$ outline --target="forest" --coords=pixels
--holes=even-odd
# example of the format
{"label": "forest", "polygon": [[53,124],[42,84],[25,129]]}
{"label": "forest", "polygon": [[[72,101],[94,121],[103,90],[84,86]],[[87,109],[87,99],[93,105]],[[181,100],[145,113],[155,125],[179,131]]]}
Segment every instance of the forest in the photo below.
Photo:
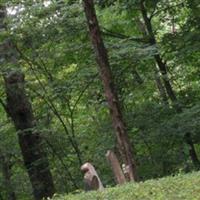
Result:
{"label": "forest", "polygon": [[[181,174],[197,173],[200,168],[200,61],[200,0],[0,0],[0,200],[40,200],[51,197],[55,194],[63,195],[82,193],[85,189],[84,174],[81,167],[85,163],[91,163],[95,168],[104,187],[115,187],[117,183],[132,182],[141,182]],[[108,160],[108,152],[112,152],[116,158],[123,180],[116,180],[111,165]],[[85,198],[91,200],[96,198]]]}

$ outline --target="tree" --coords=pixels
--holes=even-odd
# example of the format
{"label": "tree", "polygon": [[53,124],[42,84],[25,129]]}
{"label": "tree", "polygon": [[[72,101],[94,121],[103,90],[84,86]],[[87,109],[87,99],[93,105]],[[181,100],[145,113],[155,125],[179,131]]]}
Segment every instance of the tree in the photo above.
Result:
{"label": "tree", "polygon": [[113,126],[114,127],[118,143],[118,147],[123,161],[129,168],[129,176],[130,180],[137,180],[137,176],[136,167],[135,161],[133,159],[133,155],[131,146],[126,129],[126,126],[124,122],[116,90],[113,81],[112,74],[108,58],[107,51],[104,45],[95,11],[94,6],[93,0],[84,0],[84,6],[85,12],[90,33],[91,40],[93,45],[96,57],[97,64],[98,64],[101,77],[104,88],[106,99],[108,103],[112,120]]}
{"label": "tree", "polygon": [[0,159],[2,167],[2,171],[4,180],[4,184],[6,188],[7,192],[7,199],[10,200],[15,200],[17,199],[16,196],[13,186],[11,178],[12,174],[11,167],[12,169],[12,163],[10,159],[11,159],[9,155],[4,155],[1,151],[0,158]]}
{"label": "tree", "polygon": [[36,130],[36,123],[33,114],[32,108],[30,103],[26,95],[24,85],[24,74],[20,72],[15,71],[10,73],[4,77],[5,81],[6,94],[7,96],[6,110],[8,114],[11,118],[15,126],[18,136],[19,142],[23,156],[24,162],[26,168],[33,188],[33,193],[35,200],[40,200],[47,197],[51,197],[55,192],[52,176],[49,168],[49,164],[47,159],[47,155],[45,152],[42,139],[38,130]]}
{"label": "tree", "polygon": [[[178,103],[178,100],[170,82],[168,74],[166,61],[163,60],[159,52],[154,56],[154,58],[156,63],[159,68],[161,75],[162,73],[162,77],[164,84],[165,88],[169,98],[174,105],[177,112],[182,112],[182,109]],[[146,29],[147,32],[149,36],[151,46],[152,45],[157,45],[157,43],[156,38],[154,33],[153,28],[151,21],[152,17],[148,17],[147,8],[146,10],[145,4],[145,0],[141,0],[140,3],[140,8],[144,22]],[[186,133],[185,137],[184,135],[185,142],[189,145],[190,148],[189,153],[190,151],[191,160],[193,161],[194,165],[197,169],[200,168],[200,162],[197,155],[194,145],[193,140],[192,142],[192,137],[190,133]]]}
{"label": "tree", "polygon": [[[115,186],[114,177],[104,155],[108,149],[112,149],[120,161],[125,162],[121,159],[116,137],[113,137],[112,117],[108,112],[109,105],[102,86],[102,79],[98,77],[98,68],[94,56],[93,46],[88,38],[88,32],[85,26],[85,18],[81,1],[67,0],[48,0],[8,1],[4,0],[8,12],[5,21],[4,12],[0,12],[0,74],[0,103],[4,106],[0,106],[0,150],[6,159],[9,168],[4,165],[7,172],[0,170],[0,199],[8,199],[7,195],[14,191],[18,200],[31,199],[32,188],[20,148],[18,134],[24,131],[16,131],[12,118],[5,111],[7,97],[4,78],[19,69],[25,74],[24,93],[29,104],[31,104],[34,124],[29,130],[33,134],[39,134],[41,141],[41,151],[45,150],[48,160],[57,193],[66,193],[77,192],[77,188],[83,188],[83,183],[80,168],[81,163],[87,161],[92,162],[100,174],[104,185]],[[199,168],[200,118],[199,67],[200,63],[199,48],[200,44],[199,11],[199,0],[144,0],[95,0],[95,8],[98,18],[103,44],[108,52],[112,86],[117,97],[117,104],[123,117],[128,135],[128,140],[134,153],[133,159],[137,161],[137,172],[141,180],[157,178],[181,172],[189,172]],[[143,12],[149,20],[155,42],[148,31],[141,10],[141,1],[146,13]],[[167,92],[164,78],[170,84],[177,101],[172,101]],[[162,74],[157,62],[159,58],[166,69],[167,75]],[[11,184],[4,181],[6,176],[10,178]],[[2,170],[3,162],[0,162]]]}
{"label": "tree", "polygon": [[[23,157],[25,166],[27,170],[33,189],[34,198],[37,200],[41,200],[45,197],[50,197],[54,194],[55,190],[51,173],[49,167],[47,156],[44,149],[42,139],[39,132],[35,130],[36,126],[35,120],[33,114],[32,108],[25,91],[24,84],[24,74],[19,71],[14,71],[10,70],[4,77],[6,94],[6,103],[4,106],[5,110],[10,118],[11,118],[15,126],[18,135],[19,143]],[[8,37],[1,46],[1,55],[4,55],[3,59],[6,60],[14,66],[18,65],[17,64],[17,55],[13,43]],[[0,23],[1,30],[6,31],[5,17],[6,19],[6,7],[1,4],[0,7]],[[9,166],[4,169],[5,175],[8,176],[8,172]],[[6,167],[6,160],[4,160],[5,165]],[[12,195],[12,199],[16,197]]]}

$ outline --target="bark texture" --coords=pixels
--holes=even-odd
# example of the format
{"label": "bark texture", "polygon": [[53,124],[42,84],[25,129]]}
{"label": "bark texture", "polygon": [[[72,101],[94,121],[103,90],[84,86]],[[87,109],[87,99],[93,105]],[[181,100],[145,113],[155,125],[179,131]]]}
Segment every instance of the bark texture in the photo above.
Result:
{"label": "bark texture", "polygon": [[160,77],[160,75],[156,70],[155,72],[155,79],[156,85],[160,94],[161,99],[162,97],[162,102],[166,105],[168,105],[168,99],[165,88],[162,83],[162,81]]}
{"label": "bark texture", "polygon": [[96,15],[93,0],[84,0],[83,2],[88,25],[91,39],[95,53],[96,57],[97,65],[98,63],[101,78],[103,83],[106,99],[107,100],[110,111],[110,112],[118,143],[118,147],[123,161],[128,167],[129,165],[130,170],[129,177],[130,175],[130,180],[137,180],[137,176],[135,163],[133,159],[132,149],[130,144],[129,142],[128,135],[126,129],[125,123],[124,123],[116,91],[114,87],[110,65],[109,63],[107,51],[104,45],[101,35],[100,29]]}
{"label": "bark texture", "polygon": [[29,177],[32,185],[33,193],[35,200],[40,200],[47,197],[52,197],[55,191],[53,181],[49,167],[49,162],[48,164],[47,156],[44,150],[42,143],[42,139],[39,132],[35,130],[36,126],[31,105],[26,95],[24,85],[24,74],[20,72],[15,71],[10,73],[4,77],[5,81],[5,86],[7,98],[7,104],[6,106],[8,115],[9,115],[14,123],[18,136],[20,146],[24,161],[25,166],[28,172]]}
{"label": "bark texture", "polygon": [[194,144],[192,140],[191,134],[189,133],[188,132],[185,136],[185,140],[186,142],[189,146],[189,154],[194,165],[197,170],[199,170],[200,168],[200,162],[197,155]]}
{"label": "bark texture", "polygon": [[0,160],[2,167],[3,180],[7,194],[7,199],[10,200],[15,200],[17,199],[16,196],[12,183],[11,177],[12,177],[11,169],[12,165],[10,159],[10,157],[8,156],[6,156],[2,154],[1,153]]}
{"label": "bark texture", "polygon": [[[15,71],[7,73],[4,77],[7,100],[5,107],[6,112],[11,118],[14,123],[16,130],[18,135],[19,143],[23,157],[25,166],[27,170],[33,190],[33,194],[36,200],[41,200],[42,198],[51,197],[55,192],[52,178],[51,173],[49,169],[49,165],[46,154],[42,146],[42,140],[39,133],[33,129],[37,128],[36,127],[32,109],[31,105],[26,95],[24,85],[24,74],[20,72]],[[11,64],[11,66],[18,66],[18,56],[15,49],[13,43],[9,37],[0,44],[0,58],[3,65],[5,61]],[[7,31],[7,26],[5,20],[7,14],[5,5],[2,3],[0,3],[0,31]]]}

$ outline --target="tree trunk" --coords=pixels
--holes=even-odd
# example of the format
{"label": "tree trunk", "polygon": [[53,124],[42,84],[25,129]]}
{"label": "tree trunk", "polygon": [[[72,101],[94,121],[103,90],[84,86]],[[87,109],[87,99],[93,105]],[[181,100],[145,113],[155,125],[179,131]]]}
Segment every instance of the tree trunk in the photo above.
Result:
{"label": "tree trunk", "polygon": [[130,180],[137,180],[137,176],[135,163],[133,159],[132,149],[130,144],[129,142],[128,135],[126,129],[125,123],[124,123],[121,111],[119,104],[118,98],[113,82],[112,75],[108,58],[107,51],[104,45],[103,40],[101,36],[100,28],[98,22],[95,11],[94,4],[93,0],[83,0],[86,18],[87,18],[87,22],[89,29],[91,39],[95,53],[96,57],[97,65],[98,63],[100,73],[104,88],[106,99],[107,100],[110,111],[110,112],[118,143],[118,147],[123,161],[130,169]]}
{"label": "tree trunk", "polygon": [[[53,181],[49,167],[47,156],[42,146],[42,140],[40,134],[35,130],[36,126],[31,105],[25,93],[24,82],[24,76],[21,72],[13,71],[4,76],[6,94],[7,98],[7,104],[5,105],[5,109],[7,113],[11,118],[14,123],[18,135],[19,143],[23,157],[25,166],[27,170],[33,190],[33,194],[36,200],[40,200],[47,197],[52,197],[55,191]],[[14,66],[18,66],[17,62],[18,58],[15,49],[11,40],[8,37],[1,45],[0,51],[1,60],[6,61]],[[6,14],[6,7],[2,4],[0,4],[0,31],[6,31],[7,27],[5,22]]]}
{"label": "tree trunk", "polygon": [[194,144],[192,140],[190,132],[189,134],[188,132],[185,136],[185,140],[186,142],[189,146],[189,153],[192,161],[196,169],[199,170],[200,168],[200,162],[197,155]]}
{"label": "tree trunk", "polygon": [[136,69],[133,69],[131,73],[133,77],[133,78],[137,83],[139,85],[143,84],[144,81],[143,80],[140,75]]}
{"label": "tree trunk", "polygon": [[[169,80],[168,75],[166,62],[163,61],[160,54],[158,52],[158,54],[154,56],[154,58],[159,68],[161,75],[162,73],[162,77],[164,84],[165,88],[169,98],[174,105],[177,112],[182,112],[182,108],[180,106],[177,102],[177,98]],[[148,17],[147,12],[147,11],[144,4],[145,0],[141,0],[140,3],[140,7],[142,15],[146,28],[148,34],[150,38],[150,41],[151,45],[157,45],[157,42],[154,34],[153,29],[151,22],[151,19]],[[196,168],[200,168],[200,162],[197,155],[192,138],[191,133],[187,133],[184,138],[186,143],[190,146],[190,156],[193,163]]]}
{"label": "tree trunk", "polygon": [[[155,81],[163,103],[167,105],[168,103],[168,98],[164,85],[163,87],[163,82],[161,78],[160,79],[160,74],[161,73],[157,72],[157,62],[155,62],[156,67],[155,76]],[[140,31],[144,37],[147,37],[149,34],[146,27],[145,23],[143,22],[138,18],[135,19],[135,20],[138,27]]]}
{"label": "tree trunk", "polygon": [[155,72],[155,79],[158,90],[160,94],[161,99],[162,97],[162,102],[166,105],[168,105],[168,99],[165,88],[163,85],[162,81],[160,77],[160,75],[156,70]]}
{"label": "tree trunk", "polygon": [[[159,68],[161,75],[162,73],[162,77],[166,90],[166,91],[169,97],[173,104],[177,102],[177,99],[172,87],[171,83],[170,83],[167,70],[167,66],[165,62],[162,59],[159,53],[155,55],[154,54],[154,58]],[[144,4],[144,0],[141,0],[140,7],[142,15],[146,28],[148,34],[150,38],[150,44],[153,45],[157,45],[156,39],[154,34],[153,31],[152,25],[151,23],[151,19],[148,17],[146,9]]]}
{"label": "tree trunk", "polygon": [[7,198],[9,200],[15,200],[17,199],[14,191],[11,178],[12,174],[11,173],[11,167],[12,167],[9,156],[8,157],[4,155],[0,155],[0,159],[2,167],[2,172],[4,180],[5,188],[6,188]]}
{"label": "tree trunk", "polygon": [[24,73],[14,71],[9,73],[8,75],[4,77],[5,81],[5,85],[7,98],[7,104],[6,106],[8,115],[9,115],[14,123],[18,136],[19,142],[21,149],[24,161],[25,166],[28,172],[29,177],[33,188],[33,194],[36,200],[40,200],[47,197],[52,197],[55,191],[52,176],[49,167],[47,156],[43,148],[42,139],[39,132],[36,129],[35,121],[31,105],[25,93],[24,82]]}

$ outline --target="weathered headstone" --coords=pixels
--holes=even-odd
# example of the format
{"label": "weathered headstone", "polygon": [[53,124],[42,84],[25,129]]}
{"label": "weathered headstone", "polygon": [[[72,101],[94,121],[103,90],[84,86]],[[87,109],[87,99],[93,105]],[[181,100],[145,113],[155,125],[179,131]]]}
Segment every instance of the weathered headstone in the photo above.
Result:
{"label": "weathered headstone", "polygon": [[123,172],[118,159],[117,158],[117,157],[114,152],[113,152],[110,150],[108,150],[106,154],[107,159],[109,163],[111,166],[114,176],[115,176],[115,180],[117,184],[124,184],[126,181],[126,179]]}
{"label": "weathered headstone", "polygon": [[86,191],[95,190],[103,190],[104,188],[102,183],[95,169],[91,163],[88,162],[84,164],[81,167],[81,171],[85,173],[84,175],[84,179],[85,189]]}

